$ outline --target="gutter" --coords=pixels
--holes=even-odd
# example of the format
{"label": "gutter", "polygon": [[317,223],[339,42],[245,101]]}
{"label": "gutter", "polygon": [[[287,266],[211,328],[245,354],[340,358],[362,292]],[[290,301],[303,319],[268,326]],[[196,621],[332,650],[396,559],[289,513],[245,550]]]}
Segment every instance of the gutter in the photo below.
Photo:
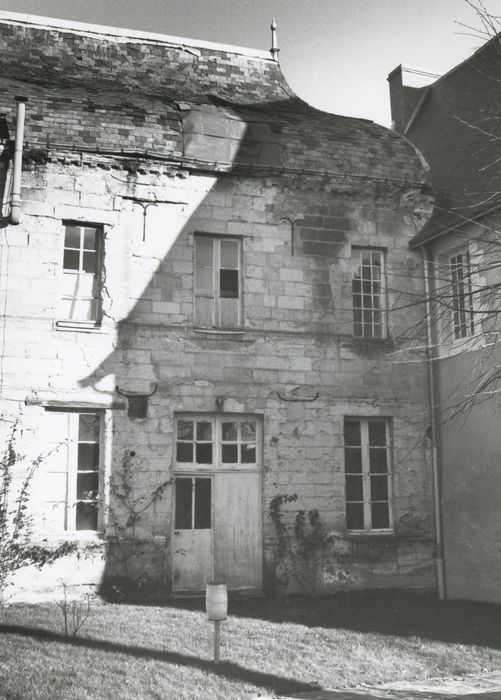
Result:
{"label": "gutter", "polygon": [[22,164],[25,114],[25,105],[28,99],[24,97],[18,96],[15,99],[17,103],[15,144],[13,162],[13,173],[11,202],[10,221],[11,225],[18,225],[20,221],[21,205],[21,182]]}
{"label": "gutter", "polygon": [[439,458],[437,445],[438,439],[438,425],[435,396],[436,392],[434,369],[433,336],[432,332],[429,269],[429,261],[424,248],[421,248],[423,263],[425,290],[425,304],[427,339],[427,358],[429,393],[430,398],[429,411],[431,428],[433,489],[435,524],[435,558],[438,592],[440,600],[446,600],[442,523],[441,494],[439,468]]}

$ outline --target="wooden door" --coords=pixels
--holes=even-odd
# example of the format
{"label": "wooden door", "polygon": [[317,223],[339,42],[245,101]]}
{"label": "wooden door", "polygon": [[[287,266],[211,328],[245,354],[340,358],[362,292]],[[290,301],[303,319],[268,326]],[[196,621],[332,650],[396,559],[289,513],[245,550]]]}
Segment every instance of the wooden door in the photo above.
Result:
{"label": "wooden door", "polygon": [[262,560],[260,492],[260,473],[218,473],[215,478],[214,533],[215,579],[226,582],[228,589],[260,589],[262,582]]}

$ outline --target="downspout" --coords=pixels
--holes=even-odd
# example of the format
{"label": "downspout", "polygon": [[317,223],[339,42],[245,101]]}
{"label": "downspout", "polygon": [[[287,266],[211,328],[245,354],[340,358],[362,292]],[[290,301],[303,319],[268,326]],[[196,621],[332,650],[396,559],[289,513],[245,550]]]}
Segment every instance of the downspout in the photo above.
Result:
{"label": "downspout", "polygon": [[434,367],[433,338],[431,318],[431,304],[428,259],[424,248],[421,248],[423,262],[425,291],[425,304],[427,339],[427,358],[430,404],[429,408],[431,429],[433,488],[435,524],[435,558],[438,593],[441,600],[446,599],[443,546],[441,500],[438,451],[437,447],[438,431],[438,424],[437,420]]}
{"label": "downspout", "polygon": [[25,115],[25,103],[29,100],[24,97],[17,96],[15,99],[17,103],[15,144],[13,162],[13,173],[11,202],[10,223],[14,225],[18,225],[20,221],[21,203],[21,179]]}

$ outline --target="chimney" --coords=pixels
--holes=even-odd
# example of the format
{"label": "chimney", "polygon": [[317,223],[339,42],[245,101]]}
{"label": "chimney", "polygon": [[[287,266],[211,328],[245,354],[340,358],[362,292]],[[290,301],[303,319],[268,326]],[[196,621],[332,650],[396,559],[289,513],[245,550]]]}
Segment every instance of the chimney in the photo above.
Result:
{"label": "chimney", "polygon": [[422,101],[426,94],[426,87],[435,82],[440,76],[432,72],[415,67],[401,64],[390,73],[388,77],[390,96],[392,123],[392,127],[397,133],[406,134]]}

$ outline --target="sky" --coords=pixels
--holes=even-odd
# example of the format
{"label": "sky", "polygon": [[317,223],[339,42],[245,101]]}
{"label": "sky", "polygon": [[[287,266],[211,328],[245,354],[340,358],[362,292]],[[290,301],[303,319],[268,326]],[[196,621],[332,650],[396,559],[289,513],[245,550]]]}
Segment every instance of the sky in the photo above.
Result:
{"label": "sky", "polygon": [[[484,41],[480,35],[463,26],[482,27],[468,0],[0,0],[0,10],[10,11],[135,29],[267,50],[271,46],[270,25],[272,17],[277,19],[281,67],[290,86],[301,97],[314,106],[333,113],[370,119],[385,125],[391,125],[387,80],[388,73],[401,63],[417,66],[442,74],[472,54]],[[484,5],[490,13],[501,15],[501,0],[485,0]]]}

